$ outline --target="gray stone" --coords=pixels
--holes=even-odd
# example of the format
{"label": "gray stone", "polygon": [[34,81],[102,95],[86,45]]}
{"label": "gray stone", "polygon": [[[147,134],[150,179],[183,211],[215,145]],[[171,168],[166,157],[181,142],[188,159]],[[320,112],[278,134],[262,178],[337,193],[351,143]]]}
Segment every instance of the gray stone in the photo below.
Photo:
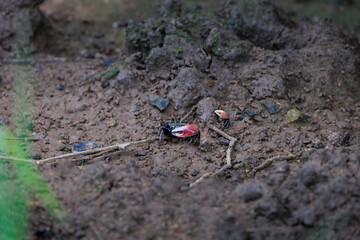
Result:
{"label": "gray stone", "polygon": [[211,118],[214,118],[215,114],[214,115],[214,110],[218,109],[219,105],[220,106],[218,101],[214,98],[210,97],[208,97],[199,101],[197,105],[197,111],[196,113],[199,119],[204,122],[208,122]]}
{"label": "gray stone", "polygon": [[165,98],[161,97],[159,97],[153,100],[150,100],[151,105],[155,106],[157,108],[161,111],[159,112],[164,112],[168,106],[169,104],[169,100]]}

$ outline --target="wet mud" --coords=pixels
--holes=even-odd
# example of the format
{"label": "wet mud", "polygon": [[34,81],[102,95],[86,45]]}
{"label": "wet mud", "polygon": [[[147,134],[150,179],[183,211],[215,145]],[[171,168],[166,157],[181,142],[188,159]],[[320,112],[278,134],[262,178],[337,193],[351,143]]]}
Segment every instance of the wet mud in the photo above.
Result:
{"label": "wet mud", "polygon": [[[94,141],[99,147],[156,137],[163,122],[171,122],[173,114],[179,118],[197,107],[186,121],[200,126],[201,136],[199,144],[188,144],[188,140],[172,137],[110,153],[88,160],[63,160],[39,166],[41,172],[69,211],[70,224],[65,228],[52,221],[41,205],[32,208],[32,239],[286,239],[356,239],[360,237],[360,174],[360,62],[359,41],[328,20],[314,22],[305,18],[299,22],[291,21],[283,11],[268,1],[227,1],[208,14],[201,13],[198,6],[182,8],[178,1],[168,0],[161,6],[161,15],[140,21],[129,20],[126,24],[126,48],[111,61],[101,49],[103,58],[83,54],[90,51],[99,52],[100,47],[79,51],[77,57],[84,62],[37,63],[32,67],[36,80],[34,104],[34,155],[42,159],[74,151],[72,145],[78,142]],[[6,126],[12,126],[12,65],[2,64],[0,75],[1,112],[0,122]],[[209,123],[238,139],[231,154],[231,168],[190,188],[189,184],[209,172],[214,172],[226,164],[227,140],[207,127]],[[254,173],[253,169],[275,156],[287,156],[304,152],[296,159],[276,161]],[[224,128],[213,111],[220,107],[230,114],[230,126]]]}

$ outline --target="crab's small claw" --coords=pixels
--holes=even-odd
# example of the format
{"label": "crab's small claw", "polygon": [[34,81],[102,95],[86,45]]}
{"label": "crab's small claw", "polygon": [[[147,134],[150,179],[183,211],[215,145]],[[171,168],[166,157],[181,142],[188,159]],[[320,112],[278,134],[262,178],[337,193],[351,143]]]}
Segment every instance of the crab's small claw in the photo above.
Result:
{"label": "crab's small claw", "polygon": [[218,116],[220,121],[222,122],[224,127],[228,127],[230,124],[230,117],[228,113],[220,109],[218,110],[216,110],[214,111],[217,116]]}
{"label": "crab's small claw", "polygon": [[226,112],[222,110],[215,110],[215,114],[221,119],[229,119],[229,114]]}
{"label": "crab's small claw", "polygon": [[178,127],[176,127],[176,128],[172,130],[172,135],[178,137],[183,138],[187,137],[191,137],[199,133],[199,129],[197,125],[193,124],[189,124],[184,126]]}

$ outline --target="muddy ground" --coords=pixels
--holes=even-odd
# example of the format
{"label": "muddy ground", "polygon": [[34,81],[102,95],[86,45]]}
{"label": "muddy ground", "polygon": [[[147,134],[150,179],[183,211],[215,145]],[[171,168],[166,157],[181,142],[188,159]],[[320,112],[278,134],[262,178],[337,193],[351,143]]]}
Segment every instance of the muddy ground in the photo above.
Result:
{"label": "muddy ground", "polygon": [[[92,140],[100,147],[159,136],[160,123],[172,120],[172,116],[182,117],[195,106],[197,109],[186,121],[200,126],[201,136],[199,144],[189,144],[187,139],[167,138],[83,161],[60,160],[38,167],[68,210],[70,217],[67,227],[55,223],[40,204],[32,208],[31,239],[321,239],[358,239],[360,235],[360,51],[358,39],[344,31],[329,20],[315,22],[305,18],[299,22],[293,22],[280,10],[267,1],[245,1],[224,3],[210,13],[201,14],[197,5],[183,9],[177,1],[164,1],[159,15],[142,21],[124,21],[120,27],[127,37],[120,39],[113,30],[95,29],[92,23],[81,21],[67,29],[59,27],[68,24],[67,20],[50,18],[53,27],[37,38],[36,64],[31,65],[35,76],[33,121],[34,143],[33,158],[46,158],[71,152],[74,143]],[[13,86],[14,65],[0,63],[1,110],[0,121],[7,126],[12,126]],[[191,188],[188,186],[206,173],[216,171],[226,164],[226,139],[209,129],[207,124],[212,124],[237,139],[231,157],[233,167]],[[296,159],[277,161],[252,175],[252,170],[273,156],[287,156],[304,152]],[[230,114],[231,125],[224,129],[213,111],[221,107]],[[66,51],[43,42],[61,41],[74,46]],[[91,44],[81,48],[76,48],[86,38]],[[288,116],[288,112],[296,108],[300,116]],[[150,103],[156,99],[164,101],[157,107]],[[64,61],[55,56],[65,56]]]}

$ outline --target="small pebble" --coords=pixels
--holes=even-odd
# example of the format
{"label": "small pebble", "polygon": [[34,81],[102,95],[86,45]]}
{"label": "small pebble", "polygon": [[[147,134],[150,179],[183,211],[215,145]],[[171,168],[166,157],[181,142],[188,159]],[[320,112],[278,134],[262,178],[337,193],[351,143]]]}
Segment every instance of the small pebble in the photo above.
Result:
{"label": "small pebble", "polygon": [[159,109],[161,111],[159,112],[164,112],[166,108],[167,108],[169,104],[169,100],[165,98],[159,97],[154,100],[150,101],[151,105],[152,105]]}
{"label": "small pebble", "polygon": [[220,145],[225,146],[229,146],[230,142],[229,140],[225,139],[220,139],[219,141]]}
{"label": "small pebble", "polygon": [[39,160],[43,158],[42,157],[40,154],[35,154],[37,155],[32,155],[31,158],[35,160]]}
{"label": "small pebble", "polygon": [[62,91],[63,89],[64,91],[64,87],[65,88],[63,84],[59,84],[57,85],[56,86],[56,90]]}
{"label": "small pebble", "polygon": [[193,176],[194,176],[198,175],[199,171],[195,169],[191,172],[192,177]]}
{"label": "small pebble", "polygon": [[246,115],[247,116],[251,119],[253,119],[255,117],[255,113],[251,110],[249,109],[245,109],[241,115],[240,115],[239,119],[241,120],[245,119]]}
{"label": "small pebble", "polygon": [[276,104],[268,102],[262,102],[261,104],[266,108],[270,115],[271,113],[271,115],[277,113],[277,109]]}

